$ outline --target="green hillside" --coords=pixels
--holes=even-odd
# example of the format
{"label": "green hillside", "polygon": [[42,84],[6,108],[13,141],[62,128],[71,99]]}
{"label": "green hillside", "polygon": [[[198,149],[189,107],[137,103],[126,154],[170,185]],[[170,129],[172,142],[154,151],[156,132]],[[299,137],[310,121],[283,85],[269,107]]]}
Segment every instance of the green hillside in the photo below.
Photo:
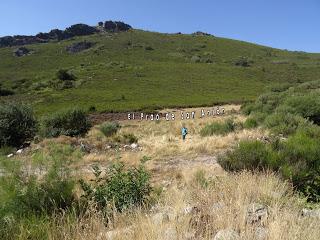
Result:
{"label": "green hillside", "polygon": [[[117,33],[102,33],[42,44],[26,45],[33,53],[29,55],[21,57],[14,56],[13,52],[17,47],[0,48],[0,81],[3,89],[14,91],[14,95],[0,97],[1,101],[7,101],[16,100],[31,103],[34,107],[37,113],[41,115],[75,105],[86,108],[93,106],[99,111],[121,111],[137,109],[170,107],[179,106],[196,106],[230,102],[240,102],[252,100],[261,93],[269,86],[277,84],[302,82],[320,79],[320,54],[312,54],[301,52],[293,52],[275,49],[239,41],[209,36],[201,36],[177,34],[163,34],[138,30],[132,30],[127,32]],[[72,86],[61,86],[57,79],[56,75],[59,69],[66,69],[76,76],[76,80],[72,81]],[[78,53],[69,53],[65,48],[83,40],[94,43],[93,47]]]}

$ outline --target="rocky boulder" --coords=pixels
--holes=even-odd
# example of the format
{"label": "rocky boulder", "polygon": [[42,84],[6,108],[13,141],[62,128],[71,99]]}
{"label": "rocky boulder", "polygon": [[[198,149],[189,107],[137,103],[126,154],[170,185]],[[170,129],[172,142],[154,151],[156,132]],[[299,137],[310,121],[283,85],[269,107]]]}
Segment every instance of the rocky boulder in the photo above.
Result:
{"label": "rocky boulder", "polygon": [[129,25],[119,21],[106,21],[103,26],[105,31],[110,32],[118,32],[127,31],[133,28]]}
{"label": "rocky boulder", "polygon": [[247,213],[246,217],[247,223],[252,224],[259,224],[259,225],[266,221],[268,217],[268,210],[267,206],[257,203],[252,203],[247,206]]}
{"label": "rocky boulder", "polygon": [[303,209],[301,214],[303,215],[301,216],[308,217],[316,218],[320,219],[320,209]]}
{"label": "rocky boulder", "polygon": [[191,35],[196,36],[214,36],[212,35],[211,34],[200,31],[196,31],[198,32],[195,32]]}
{"label": "rocky boulder", "polygon": [[39,43],[46,42],[45,40],[37,38],[38,37],[32,36],[17,35],[15,36],[8,36],[0,38],[0,47],[4,47],[19,46],[29,44]]}
{"label": "rocky boulder", "polygon": [[213,240],[239,240],[240,238],[239,234],[235,231],[231,229],[226,229],[218,231],[216,235],[214,236]]}
{"label": "rocky boulder", "polygon": [[51,40],[57,40],[59,41],[72,38],[72,37],[89,35],[100,32],[100,31],[105,32],[105,31],[110,32],[116,32],[127,31],[132,28],[131,26],[122,22],[116,21],[107,21],[104,23],[100,22],[97,27],[90,26],[85,24],[76,24],[69,27],[64,30],[54,29],[47,33],[40,33],[34,36],[28,36],[22,35],[10,36],[0,37],[0,47],[4,47],[19,46],[28,44],[45,43]]}
{"label": "rocky boulder", "polygon": [[72,37],[77,36],[84,36],[93,34],[98,32],[98,30],[94,27],[88,26],[90,25],[82,24],[75,24],[66,29],[64,32],[65,35],[68,36]]}
{"label": "rocky boulder", "polygon": [[19,57],[25,56],[31,54],[31,52],[28,48],[24,47],[19,47],[18,49],[14,50],[14,56]]}

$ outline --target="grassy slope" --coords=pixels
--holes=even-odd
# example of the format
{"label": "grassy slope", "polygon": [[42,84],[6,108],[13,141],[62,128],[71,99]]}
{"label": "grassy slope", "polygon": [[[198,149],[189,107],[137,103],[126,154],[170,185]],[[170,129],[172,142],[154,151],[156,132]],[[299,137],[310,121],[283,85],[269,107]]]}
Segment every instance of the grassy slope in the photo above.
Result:
{"label": "grassy slope", "polygon": [[[135,30],[130,32],[111,35],[103,34],[76,38],[72,40],[27,46],[36,52],[32,55],[19,58],[13,56],[12,52],[16,48],[6,48],[0,49],[0,81],[7,88],[13,88],[19,93],[12,97],[2,97],[3,100],[21,100],[31,102],[34,106],[38,114],[45,114],[63,108],[76,105],[87,107],[94,105],[100,111],[108,111],[113,110],[120,111],[145,108],[206,105],[225,102],[238,102],[253,99],[264,90],[266,86],[278,83],[306,81],[319,79],[320,73],[320,54],[311,54],[278,50],[238,41],[207,36],[171,35]],[[49,87],[34,91],[36,83],[45,83],[55,78],[55,73],[62,68],[71,69],[78,78],[77,83],[78,87],[66,90],[53,90]],[[93,48],[77,54],[70,54],[66,52],[65,47],[81,40],[86,40],[98,43]],[[254,61],[253,65],[247,68],[234,66],[234,62],[240,56],[248,57]],[[190,58],[195,55],[203,55],[208,54],[213,61],[213,64],[201,63],[193,63]],[[145,50],[144,46],[151,46],[154,50]],[[111,62],[119,64],[112,66]],[[128,42],[132,43],[131,47]]]}

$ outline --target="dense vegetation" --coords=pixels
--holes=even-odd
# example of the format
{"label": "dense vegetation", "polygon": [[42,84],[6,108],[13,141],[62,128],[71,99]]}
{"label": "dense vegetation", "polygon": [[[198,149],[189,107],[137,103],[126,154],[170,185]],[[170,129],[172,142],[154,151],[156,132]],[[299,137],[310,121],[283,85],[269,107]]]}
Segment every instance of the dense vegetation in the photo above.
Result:
{"label": "dense vegetation", "polygon": [[267,142],[253,141],[245,141],[240,143],[238,147],[228,153],[220,159],[220,164],[226,169],[233,171],[238,171],[243,169],[256,170],[265,170],[269,169],[280,173],[285,179],[289,179],[297,190],[301,192],[306,196],[308,200],[317,202],[320,201],[320,129],[319,125],[320,111],[320,100],[319,96],[320,85],[320,81],[315,81],[292,86],[275,88],[270,92],[260,96],[255,103],[244,105],[243,110],[249,117],[245,124],[251,127],[258,124],[270,130],[272,134],[270,138]]}
{"label": "dense vegetation", "polygon": [[28,107],[23,105],[10,103],[11,104],[0,105],[0,147],[7,146],[20,147],[25,141],[32,140],[36,133],[37,129],[37,123],[35,118],[34,118],[32,109]]}
{"label": "dense vegetation", "polygon": [[[210,36],[187,35],[181,34],[164,34],[134,30],[120,33],[103,33],[77,37],[71,39],[43,44],[25,45],[33,53],[20,57],[13,56],[14,47],[0,48],[0,80],[5,90],[15,95],[0,97],[3,101],[14,100],[32,101],[36,114],[45,115],[62,109],[76,105],[86,108],[94,106],[99,111],[122,111],[135,109],[168,107],[173,106],[195,106],[229,102],[241,102],[254,99],[257,95],[263,92],[265,87],[277,83],[292,83],[309,81],[317,78],[320,73],[320,55],[301,52],[289,52],[237,41]],[[67,51],[68,47],[83,41],[95,43],[91,48],[74,54]],[[76,80],[66,79],[63,75],[67,73],[76,76]],[[58,72],[60,69],[66,69],[66,73]]]}
{"label": "dense vegetation", "polygon": [[86,134],[90,128],[91,124],[87,118],[86,114],[83,110],[74,108],[74,109],[63,110],[53,114],[45,118],[42,122],[41,134],[46,137],[56,137],[61,135],[72,136],[82,136]]}
{"label": "dense vegetation", "polygon": [[[141,162],[139,169],[132,168],[126,169],[122,163],[116,162],[106,170],[102,177],[100,167],[94,166],[94,173],[96,177],[92,183],[86,180],[78,179],[76,175],[72,173],[72,164],[77,162],[82,158],[83,154],[80,150],[68,145],[52,143],[47,145],[45,149],[38,149],[33,152],[28,172],[26,167],[20,160],[0,158],[0,165],[2,170],[5,170],[6,176],[0,176],[0,239],[46,239],[50,238],[46,229],[52,227],[55,218],[61,216],[69,216],[69,223],[74,224],[87,216],[88,211],[95,209],[105,215],[107,219],[111,219],[115,211],[127,209],[137,206],[146,206],[151,199],[152,189],[150,185],[149,174]],[[81,197],[75,193],[81,188]]]}

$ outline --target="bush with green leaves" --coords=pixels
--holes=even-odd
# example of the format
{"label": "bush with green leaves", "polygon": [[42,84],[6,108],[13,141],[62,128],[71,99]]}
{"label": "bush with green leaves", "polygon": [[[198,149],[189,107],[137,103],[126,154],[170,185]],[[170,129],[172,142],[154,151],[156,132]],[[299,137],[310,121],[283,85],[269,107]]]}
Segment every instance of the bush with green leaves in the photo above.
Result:
{"label": "bush with green leaves", "polygon": [[53,80],[48,83],[52,88],[59,90],[67,89],[72,88],[75,86],[74,81],[76,80],[76,76],[71,72],[68,70],[64,69],[60,69],[56,74],[57,80]]}
{"label": "bush with green leaves", "polygon": [[64,110],[56,113],[44,119],[43,118],[41,132],[43,136],[48,137],[56,137],[60,135],[73,136],[82,136],[86,134],[89,130],[91,128],[91,124],[86,115],[86,112],[80,109],[73,108],[75,109]]}
{"label": "bush with green leaves", "polygon": [[297,190],[305,195],[309,201],[319,202],[320,200],[320,144],[320,138],[313,135],[315,132],[319,133],[320,131],[313,128],[306,133],[303,129],[299,129],[285,141],[281,141],[277,138],[269,143],[265,143],[258,141],[241,141],[236,148],[219,157],[218,161],[225,170],[232,171],[248,170],[257,171],[272,170],[279,173],[284,178],[292,182],[293,185]]}
{"label": "bush with green leaves", "polygon": [[35,136],[37,129],[37,122],[30,107],[24,105],[18,104],[8,103],[10,104],[1,104],[0,107],[0,147],[6,145],[8,146],[19,147],[25,142],[31,140]]}
{"label": "bush with green leaves", "polygon": [[250,67],[253,63],[253,61],[252,60],[247,58],[248,57],[239,57],[237,60],[236,59],[234,64],[237,66],[246,67]]}
{"label": "bush with green leaves", "polygon": [[239,146],[232,151],[228,153],[220,159],[221,165],[230,170],[237,170],[246,169],[255,170],[270,169],[279,173],[286,179],[290,180],[295,188],[306,196],[309,201],[320,202],[320,196],[320,130],[320,97],[319,93],[320,87],[320,81],[313,81],[296,85],[291,84],[281,88],[273,89],[273,91],[262,95],[253,103],[246,104],[241,110],[246,114],[250,114],[250,118],[256,119],[258,123],[270,130],[277,135],[285,135],[288,139],[282,140],[276,137],[276,141],[272,141],[271,144],[267,144],[254,142],[241,142]]}
{"label": "bush with green leaves", "polygon": [[308,200],[319,202],[320,200],[320,138],[313,138],[309,136],[303,132],[299,132],[294,135],[290,137],[287,141],[283,143],[282,149],[279,154],[281,159],[281,174],[286,178],[291,180],[296,189],[303,193],[307,196]]}
{"label": "bush with green leaves", "polygon": [[137,168],[133,167],[126,169],[123,163],[118,162],[109,167],[105,174],[102,174],[102,170],[97,166],[94,167],[94,171],[95,179],[93,184],[88,183],[81,179],[80,183],[83,191],[82,199],[86,202],[94,202],[99,210],[106,212],[114,210],[121,211],[137,206],[141,206],[149,203],[149,201],[152,190],[150,182],[150,174],[145,168],[143,162]]}
{"label": "bush with green leaves", "polygon": [[6,89],[4,89],[0,88],[0,96],[7,96],[14,95],[14,91]]}
{"label": "bush with green leaves", "polygon": [[300,95],[291,96],[289,97],[285,100],[284,105],[290,107],[292,113],[298,114],[299,115],[310,120],[319,125],[320,125],[320,96],[318,92],[312,92],[312,93]]}
{"label": "bush with green leaves", "polygon": [[[68,145],[56,144],[47,144],[46,150],[39,149],[33,153],[32,161],[28,162],[28,168],[21,160],[2,158],[0,156],[0,167],[4,172],[5,176],[0,177],[0,239],[16,239],[18,235],[21,235],[22,228],[26,228],[30,239],[42,239],[45,235],[41,230],[34,231],[35,227],[44,223],[58,213],[66,214],[68,212],[73,213],[77,205],[78,201],[75,193],[76,181],[71,177],[70,164],[77,159],[81,158],[81,152]],[[32,238],[40,232],[44,234],[39,238]]]}
{"label": "bush with green leaves", "polygon": [[272,114],[265,118],[264,125],[274,133],[277,134],[282,134],[286,136],[293,134],[299,128],[297,127],[302,127],[306,126],[311,123],[306,119],[297,115],[292,114],[288,113],[276,113]]}
{"label": "bush with green leaves", "polygon": [[209,124],[208,124],[200,130],[200,135],[204,137],[204,136],[221,135],[225,135],[229,133],[234,131],[236,126],[235,122],[231,119],[228,119],[223,122],[216,122]]}
{"label": "bush with green leaves", "polygon": [[246,129],[250,129],[258,127],[259,124],[256,118],[250,117],[249,118],[248,117],[244,123],[243,122],[243,127]]}
{"label": "bush with green leaves", "polygon": [[5,89],[2,87],[2,83],[0,83],[0,96],[7,96],[14,95],[14,92],[11,90]]}
{"label": "bush with green leaves", "polygon": [[238,146],[233,150],[229,151],[224,155],[219,157],[218,161],[223,168],[230,171],[239,171],[244,169],[251,170],[265,170],[269,168],[272,169],[276,168],[277,156],[268,146],[263,143],[259,141],[241,141]]}
{"label": "bush with green leaves", "polygon": [[117,122],[107,122],[103,123],[100,127],[100,131],[107,137],[109,137],[117,133],[118,131],[121,127],[119,123]]}
{"label": "bush with green leaves", "polygon": [[56,74],[57,78],[62,81],[74,80],[76,79],[75,75],[71,73],[71,72],[66,69],[60,69]]}

